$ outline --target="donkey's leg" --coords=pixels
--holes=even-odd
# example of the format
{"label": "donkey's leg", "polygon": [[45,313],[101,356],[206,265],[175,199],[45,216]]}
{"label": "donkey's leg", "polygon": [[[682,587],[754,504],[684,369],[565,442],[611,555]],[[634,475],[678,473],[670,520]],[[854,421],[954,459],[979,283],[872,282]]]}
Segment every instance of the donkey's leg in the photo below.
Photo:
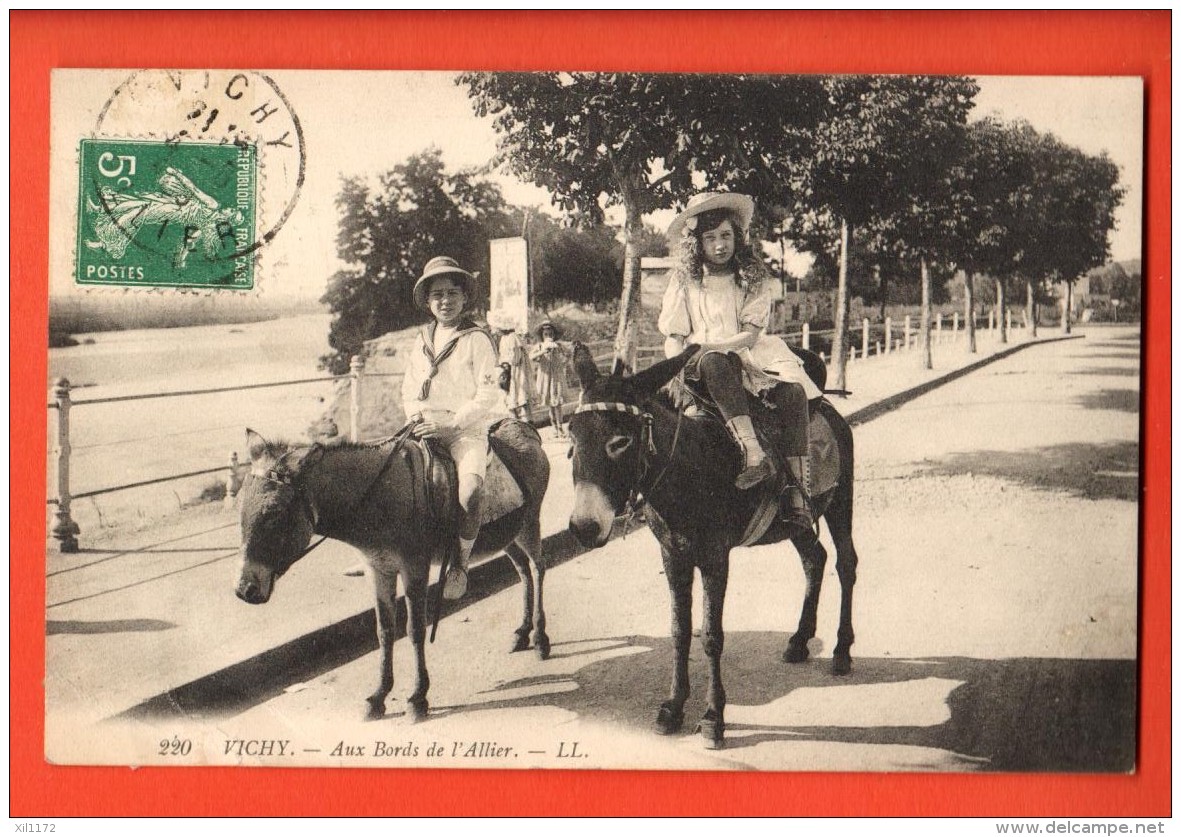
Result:
{"label": "donkey's leg", "polygon": [[370,564],[370,573],[375,589],[377,634],[379,645],[379,672],[378,685],[372,694],[367,697],[368,708],[365,716],[368,721],[383,718],[385,711],[385,700],[393,686],[392,656],[396,625],[396,614],[395,610],[397,570],[371,559]]}
{"label": "donkey's leg", "polygon": [[533,578],[529,565],[529,559],[516,543],[511,543],[504,549],[520,578],[522,587],[523,609],[522,621],[515,630],[510,645],[510,653],[526,650],[529,646],[529,636],[532,629],[533,619],[534,583]]}
{"label": "donkey's leg", "polygon": [[854,641],[854,631],[852,621],[852,610],[853,594],[857,573],[858,558],[851,535],[851,515],[847,513],[833,515],[831,511],[827,517],[837,552],[836,569],[841,585],[841,597],[840,618],[836,645],[833,654],[832,670],[835,675],[849,674],[851,667],[851,659],[850,648]]}
{"label": "donkey's leg", "polygon": [[544,581],[546,570],[546,565],[543,553],[540,532],[539,510],[527,515],[521,531],[512,547],[519,547],[528,560],[528,567],[531,571],[532,585],[533,645],[540,659],[548,659],[550,652],[550,640],[546,631],[546,616],[544,608]]}
{"label": "donkey's leg", "polygon": [[427,692],[430,684],[425,658],[425,643],[428,603],[428,574],[430,563],[426,556],[416,560],[408,561],[404,579],[406,587],[405,594],[407,609],[407,633],[412,646],[416,663],[416,677],[415,688],[407,700],[409,717],[413,723],[425,718],[428,712]]}
{"label": "donkey's leg", "polygon": [[662,555],[666,578],[670,590],[672,623],[671,630],[674,653],[674,666],[669,698],[659,708],[657,720],[657,731],[662,734],[677,733],[683,725],[684,705],[690,693],[688,668],[690,647],[692,639],[692,591],[694,567],[686,555],[671,551],[668,547],[662,546]]}
{"label": "donkey's leg", "polygon": [[716,556],[703,557],[701,568],[704,607],[701,640],[709,667],[707,707],[699,726],[706,748],[719,749],[724,746],[724,709],[727,701],[721,673],[721,659],[724,647],[723,611],[728,579],[728,550],[721,547],[714,547],[717,551]]}
{"label": "donkey's leg", "polygon": [[793,538],[792,542],[800,557],[805,577],[805,593],[800,617],[796,633],[791,637],[783,656],[784,661],[790,663],[804,662],[810,655],[806,643],[816,635],[817,611],[827,556],[826,551],[814,532],[809,529]]}

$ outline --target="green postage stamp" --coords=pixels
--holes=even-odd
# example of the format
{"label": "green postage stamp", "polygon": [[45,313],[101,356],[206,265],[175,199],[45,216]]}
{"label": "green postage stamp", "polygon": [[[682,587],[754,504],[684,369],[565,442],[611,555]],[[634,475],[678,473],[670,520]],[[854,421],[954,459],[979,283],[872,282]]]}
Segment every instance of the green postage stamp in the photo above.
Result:
{"label": "green postage stamp", "polygon": [[78,240],[75,278],[78,284],[125,287],[220,288],[248,291],[254,287],[254,256],[256,248],[257,180],[258,157],[254,144],[83,139],[79,159]]}

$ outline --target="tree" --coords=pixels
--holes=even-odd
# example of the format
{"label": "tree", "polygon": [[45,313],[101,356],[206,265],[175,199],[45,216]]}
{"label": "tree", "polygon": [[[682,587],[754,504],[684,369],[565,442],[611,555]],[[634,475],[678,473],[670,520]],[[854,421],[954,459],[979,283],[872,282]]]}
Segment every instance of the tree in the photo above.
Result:
{"label": "tree", "polygon": [[710,186],[724,185],[759,196],[774,189],[782,195],[782,162],[801,152],[822,101],[819,81],[812,76],[779,76],[597,73],[461,73],[456,82],[467,88],[477,116],[491,116],[500,136],[498,161],[518,177],[549,189],[557,206],[600,221],[607,205],[624,207],[624,265],[616,354],[634,362],[635,339],[634,320],[639,310],[639,243],[644,214],[681,203],[696,189],[693,177],[701,174]]}
{"label": "tree", "polygon": [[970,79],[959,77],[887,76],[831,76],[823,79],[827,100],[826,110],[813,132],[810,153],[794,160],[793,183],[797,206],[792,224],[793,238],[813,253],[833,245],[832,227],[838,230],[839,260],[833,355],[836,366],[835,387],[845,388],[849,246],[858,228],[893,215],[926,198],[940,180],[978,88]]}
{"label": "tree", "polygon": [[360,352],[364,341],[419,320],[411,291],[422,266],[433,256],[450,255],[468,269],[488,275],[488,239],[519,234],[521,217],[510,212],[498,188],[465,172],[446,174],[439,150],[433,148],[409,158],[380,177],[376,189],[357,177],[344,179],[336,203],[342,219],[337,239],[338,255],[347,266],[332,277],[322,300],[335,315],[330,327],[329,344],[333,352],[320,358],[321,366],[336,374],[347,372],[351,356]]}

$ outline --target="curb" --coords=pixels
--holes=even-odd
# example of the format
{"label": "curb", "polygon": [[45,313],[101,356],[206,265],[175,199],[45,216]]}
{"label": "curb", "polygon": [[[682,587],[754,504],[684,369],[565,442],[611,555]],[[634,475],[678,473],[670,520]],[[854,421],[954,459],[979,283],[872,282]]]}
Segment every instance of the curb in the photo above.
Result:
{"label": "curb", "polygon": [[[163,718],[234,714],[283,693],[290,684],[303,682],[377,650],[375,611],[370,608],[192,681],[169,689],[112,717],[127,720],[157,720]],[[851,427],[868,423],[939,387],[1032,346],[1081,339],[1086,335],[1065,335],[1020,344],[864,407],[844,417]],[[509,559],[504,554],[470,568],[468,594],[460,601],[443,600],[440,620],[459,611],[471,603],[507,589],[520,581]],[[563,530],[541,539],[548,570],[588,552],[569,531]],[[395,639],[405,638],[405,607],[398,604]],[[617,518],[609,540],[613,540],[623,532],[623,518]],[[437,582],[428,589],[428,601],[434,602]],[[510,631],[505,627],[506,643]]]}
{"label": "curb", "polygon": [[1037,340],[1018,344],[951,372],[873,403],[851,413],[845,417],[850,427],[855,427],[876,419],[931,391],[980,369],[992,363],[1011,356],[1029,347],[1085,338],[1085,335],[1063,335],[1057,337]]}

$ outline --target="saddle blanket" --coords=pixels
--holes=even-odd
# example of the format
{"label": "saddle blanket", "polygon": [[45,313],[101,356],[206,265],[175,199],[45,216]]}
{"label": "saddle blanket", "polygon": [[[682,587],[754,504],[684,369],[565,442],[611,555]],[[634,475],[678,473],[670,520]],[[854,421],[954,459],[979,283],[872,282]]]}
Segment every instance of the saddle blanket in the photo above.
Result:
{"label": "saddle blanket", "polygon": [[524,505],[524,496],[516,480],[496,452],[490,448],[483,488],[483,500],[481,514],[481,526],[501,518]]}

